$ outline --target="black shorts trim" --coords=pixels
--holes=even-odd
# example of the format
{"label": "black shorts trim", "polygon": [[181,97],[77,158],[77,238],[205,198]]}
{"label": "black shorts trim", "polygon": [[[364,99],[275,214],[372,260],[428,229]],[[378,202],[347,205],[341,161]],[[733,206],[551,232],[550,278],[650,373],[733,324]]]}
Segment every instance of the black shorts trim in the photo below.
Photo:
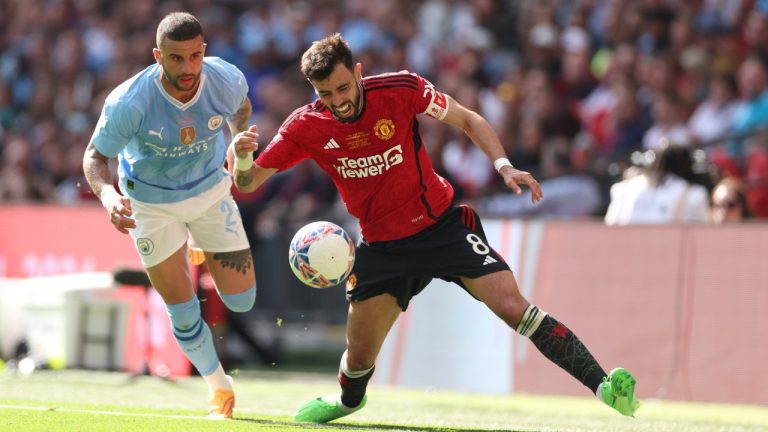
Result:
{"label": "black shorts trim", "polygon": [[509,266],[500,254],[489,245],[480,220],[476,212],[468,206],[463,205],[449,209],[440,216],[435,224],[412,236],[392,241],[367,243],[362,241],[357,247],[355,264],[347,285],[347,300],[358,301],[386,293],[395,296],[402,310],[406,310],[411,298],[421,292],[432,279],[439,278],[456,283],[466,289],[460,281],[460,277],[475,278],[500,271],[509,270]]}

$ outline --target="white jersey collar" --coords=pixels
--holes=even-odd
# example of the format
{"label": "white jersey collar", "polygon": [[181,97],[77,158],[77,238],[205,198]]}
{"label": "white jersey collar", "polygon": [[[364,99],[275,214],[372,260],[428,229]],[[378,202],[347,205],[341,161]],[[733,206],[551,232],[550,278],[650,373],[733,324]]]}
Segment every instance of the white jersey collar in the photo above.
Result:
{"label": "white jersey collar", "polygon": [[201,72],[199,85],[197,91],[193,97],[187,102],[183,103],[172,96],[166,91],[162,84],[162,74],[157,74],[155,78],[155,83],[164,98],[172,104],[181,110],[184,111],[195,104],[199,99],[202,93],[203,89],[206,79],[206,73]]}

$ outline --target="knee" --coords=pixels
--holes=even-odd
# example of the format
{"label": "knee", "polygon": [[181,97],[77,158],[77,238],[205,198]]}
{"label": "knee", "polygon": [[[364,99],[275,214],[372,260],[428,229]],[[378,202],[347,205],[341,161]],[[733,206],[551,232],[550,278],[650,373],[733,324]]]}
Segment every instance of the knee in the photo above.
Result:
{"label": "knee", "polygon": [[501,303],[497,309],[496,314],[509,326],[513,329],[516,329],[524,315],[529,304],[526,300],[521,297],[519,298],[511,297]]}
{"label": "knee", "polygon": [[254,306],[256,297],[256,286],[255,284],[250,288],[242,293],[234,294],[220,294],[221,299],[227,308],[235,312],[247,312]]}

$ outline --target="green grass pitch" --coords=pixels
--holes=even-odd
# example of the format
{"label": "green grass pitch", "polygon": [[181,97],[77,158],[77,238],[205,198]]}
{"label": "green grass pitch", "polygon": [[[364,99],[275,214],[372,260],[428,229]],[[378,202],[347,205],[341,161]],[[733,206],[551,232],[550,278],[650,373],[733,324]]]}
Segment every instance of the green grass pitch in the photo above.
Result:
{"label": "green grass pitch", "polygon": [[109,431],[142,432],[151,431],[174,432],[296,431],[309,430],[332,431],[521,431],[532,432],[555,431],[635,431],[639,432],[676,431],[718,432],[729,431],[768,431],[768,407],[735,405],[687,403],[644,399],[636,418],[625,418],[590,397],[566,397],[519,395],[506,396],[436,391],[415,390],[370,386],[368,406],[364,410],[327,425],[313,425],[293,423],[290,416],[298,406],[312,398],[338,390],[333,374],[306,374],[263,372],[241,373],[234,378],[238,397],[234,421],[212,421],[203,419],[207,408],[205,383],[198,377],[172,382],[146,376],[134,377],[119,373],[65,370],[61,371],[39,371],[25,378],[8,373],[0,374],[0,431],[26,432],[35,431],[76,432]]}

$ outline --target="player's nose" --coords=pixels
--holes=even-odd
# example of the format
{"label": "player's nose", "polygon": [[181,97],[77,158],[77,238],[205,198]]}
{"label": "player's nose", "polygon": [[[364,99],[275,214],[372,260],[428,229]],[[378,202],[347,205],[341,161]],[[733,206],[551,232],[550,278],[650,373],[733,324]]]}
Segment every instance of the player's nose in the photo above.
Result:
{"label": "player's nose", "polygon": [[336,93],[332,95],[332,102],[334,107],[339,107],[343,105],[346,101],[345,100],[340,94]]}
{"label": "player's nose", "polygon": [[194,72],[194,66],[193,62],[189,61],[184,61],[182,65],[182,73],[186,75],[191,74]]}

